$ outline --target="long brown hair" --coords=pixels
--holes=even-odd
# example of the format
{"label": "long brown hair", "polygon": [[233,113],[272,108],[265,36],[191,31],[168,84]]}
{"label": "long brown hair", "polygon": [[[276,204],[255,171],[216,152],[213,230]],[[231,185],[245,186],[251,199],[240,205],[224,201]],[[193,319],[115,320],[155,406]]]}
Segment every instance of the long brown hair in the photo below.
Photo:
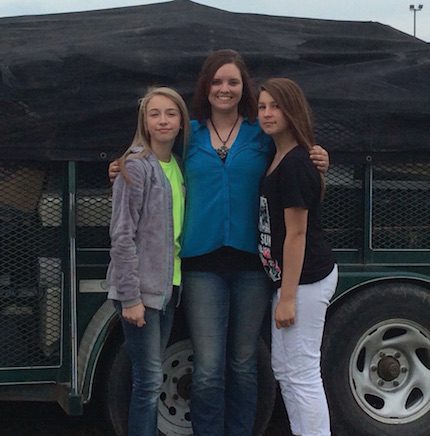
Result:
{"label": "long brown hair", "polygon": [[[308,102],[302,90],[297,83],[287,78],[272,78],[265,81],[260,87],[260,92],[264,91],[268,92],[278,105],[288,123],[288,128],[299,145],[310,151],[315,143],[312,112]],[[325,190],[325,183],[324,176],[320,171],[321,185],[321,199]]]}
{"label": "long brown hair", "polygon": [[[144,157],[151,153],[151,140],[146,120],[148,102],[156,95],[167,97],[178,106],[181,118],[181,129],[176,141],[180,141],[183,145],[184,155],[185,153],[189,137],[189,131],[190,117],[185,102],[178,92],[171,88],[167,87],[150,87],[143,98],[139,99],[139,106],[136,132],[130,145],[126,151],[119,159],[120,171],[126,181],[130,182],[125,167],[125,161],[130,157]],[[138,153],[134,152],[136,147],[140,149]]]}
{"label": "long brown hair", "polygon": [[257,113],[257,103],[256,94],[246,65],[241,55],[234,50],[228,49],[223,49],[212,52],[206,59],[199,74],[192,101],[193,115],[201,122],[211,117],[211,107],[208,98],[212,80],[218,69],[227,64],[234,64],[239,70],[241,74],[243,85],[243,92],[238,109],[240,115],[247,118],[252,122],[256,121]]}

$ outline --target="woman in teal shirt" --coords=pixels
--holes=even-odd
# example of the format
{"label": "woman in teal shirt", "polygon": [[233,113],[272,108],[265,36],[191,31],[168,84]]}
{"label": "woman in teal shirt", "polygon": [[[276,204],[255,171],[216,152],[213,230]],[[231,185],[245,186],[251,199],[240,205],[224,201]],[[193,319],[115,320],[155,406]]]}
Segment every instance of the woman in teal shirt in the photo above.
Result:
{"label": "woman in teal shirt", "polygon": [[[187,191],[185,216],[181,251],[184,287],[182,296],[194,352],[194,365],[191,401],[191,414],[194,436],[251,436],[255,417],[257,397],[257,345],[262,323],[271,295],[271,289],[257,254],[257,237],[259,186],[260,180],[272,157],[273,149],[270,138],[263,133],[257,123],[257,101],[245,63],[239,54],[232,50],[219,50],[209,55],[201,69],[194,96],[194,113],[196,120],[191,123],[191,136],[184,162],[185,182]],[[311,156],[319,169],[326,170],[329,164],[326,151],[317,146]],[[110,166],[110,177],[114,176],[115,165]]]}

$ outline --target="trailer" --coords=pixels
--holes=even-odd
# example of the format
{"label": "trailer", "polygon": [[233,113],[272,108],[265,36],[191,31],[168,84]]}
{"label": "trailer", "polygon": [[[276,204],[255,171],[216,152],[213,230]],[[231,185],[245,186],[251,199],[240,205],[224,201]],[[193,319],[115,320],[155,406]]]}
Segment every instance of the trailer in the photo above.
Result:
{"label": "trailer", "polygon": [[[303,19],[232,13],[181,0],[166,3],[90,12],[0,19],[0,401],[57,401],[69,415],[82,415],[85,404],[94,403],[102,408],[116,435],[125,435],[130,378],[119,321],[111,302],[106,300],[105,274],[109,259],[109,225],[111,209],[111,187],[107,175],[107,164],[124,150],[132,138],[138,99],[151,84],[173,86],[189,100],[201,62],[211,50],[229,47],[242,53],[256,82],[271,76],[288,76],[302,85],[314,111],[317,141],[330,151],[330,168],[327,177],[322,221],[339,263],[339,285],[328,311],[322,351],[322,370],[330,408],[333,431],[336,436],[367,435],[427,436],[430,426],[430,56],[429,44],[378,23]],[[159,432],[164,435],[192,435],[189,407],[193,354],[183,313],[179,308],[163,363],[164,382],[159,404]],[[270,367],[269,344],[264,330],[259,351],[259,396],[255,435],[263,435],[275,408],[282,408]]]}

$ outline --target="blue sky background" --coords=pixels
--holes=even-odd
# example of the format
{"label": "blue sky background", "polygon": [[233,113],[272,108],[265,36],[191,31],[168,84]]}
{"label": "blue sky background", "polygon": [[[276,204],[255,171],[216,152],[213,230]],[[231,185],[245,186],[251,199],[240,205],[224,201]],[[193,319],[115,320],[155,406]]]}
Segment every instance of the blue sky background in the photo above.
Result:
{"label": "blue sky background", "polygon": [[[413,34],[413,12],[409,11],[409,6],[414,1],[396,0],[303,0],[299,1],[285,0],[197,0],[198,3],[235,12],[245,12],[274,15],[310,18],[317,18],[341,20],[376,21],[390,26],[409,34]],[[23,15],[58,13],[109,8],[138,5],[153,3],[160,3],[167,0],[36,0],[0,0],[0,17]],[[419,3],[423,4],[423,9],[416,13],[416,36],[421,39],[430,42],[430,2],[421,1],[414,4],[417,8]]]}

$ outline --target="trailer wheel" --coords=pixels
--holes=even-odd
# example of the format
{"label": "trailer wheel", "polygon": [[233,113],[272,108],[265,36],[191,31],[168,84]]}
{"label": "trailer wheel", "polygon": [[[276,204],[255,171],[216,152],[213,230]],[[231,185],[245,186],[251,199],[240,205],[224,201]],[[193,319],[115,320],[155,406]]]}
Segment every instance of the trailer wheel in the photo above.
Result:
{"label": "trailer wheel", "polygon": [[277,395],[277,384],[272,372],[270,351],[264,340],[261,337],[258,347],[258,386],[257,407],[255,423],[254,422],[253,436],[263,436],[270,423],[275,406]]}
{"label": "trailer wheel", "polygon": [[389,435],[394,436],[426,436],[430,427],[430,291],[412,284],[386,283],[379,284],[350,296],[327,320],[323,346],[322,368],[331,414],[333,431],[338,436],[366,435],[371,436]]}
{"label": "trailer wheel", "polygon": [[131,375],[130,362],[126,353],[125,348],[122,342],[117,341],[113,348],[110,361],[107,364],[103,380],[103,395],[102,400],[107,420],[116,436],[127,436],[127,427],[129,402],[131,391]]}
{"label": "trailer wheel", "polygon": [[[158,421],[160,435],[171,436],[188,436],[193,434],[189,409],[193,354],[190,340],[180,340],[168,346],[163,362],[164,381],[160,397]],[[108,419],[117,436],[127,436],[127,423],[131,381],[130,372],[130,364],[123,345],[119,343],[115,348],[106,376],[104,401]],[[257,417],[254,430],[254,434],[259,436],[263,434],[270,420],[276,395],[276,385],[270,368],[270,353],[262,340],[259,347],[259,360],[258,364],[259,372],[259,388]]]}

